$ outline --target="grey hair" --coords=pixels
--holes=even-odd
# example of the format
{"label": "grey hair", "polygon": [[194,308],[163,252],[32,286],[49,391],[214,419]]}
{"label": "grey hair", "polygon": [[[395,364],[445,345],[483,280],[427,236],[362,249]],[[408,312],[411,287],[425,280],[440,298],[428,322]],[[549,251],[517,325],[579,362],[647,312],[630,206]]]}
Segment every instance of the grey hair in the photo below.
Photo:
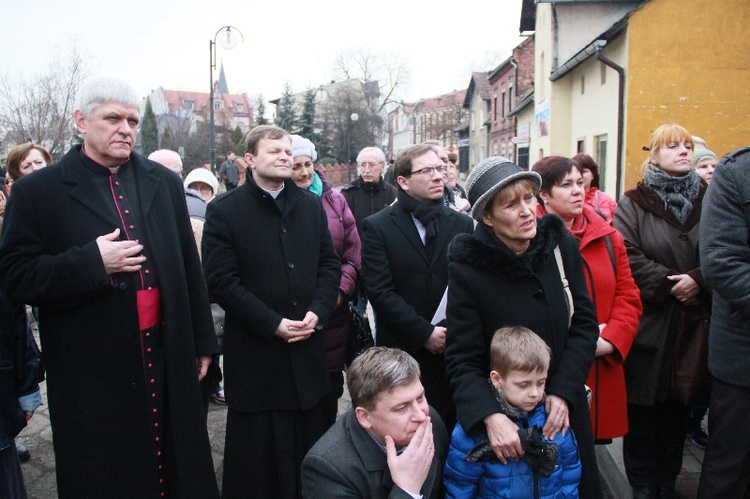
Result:
{"label": "grey hair", "polygon": [[375,153],[378,163],[385,163],[385,155],[382,149],[378,147],[366,147],[360,151],[356,159],[357,163],[359,164],[361,157],[365,154],[371,153]]}
{"label": "grey hair", "polygon": [[130,108],[139,110],[141,101],[133,87],[123,80],[111,77],[103,77],[88,80],[83,84],[76,94],[74,110],[80,111],[87,120],[96,108],[103,104],[112,102],[120,104]]}
{"label": "grey hair", "polygon": [[416,360],[409,354],[399,349],[384,347],[372,347],[365,351],[352,362],[347,371],[347,383],[353,407],[362,407],[369,411],[374,410],[381,393],[406,385],[420,378],[420,367]]}

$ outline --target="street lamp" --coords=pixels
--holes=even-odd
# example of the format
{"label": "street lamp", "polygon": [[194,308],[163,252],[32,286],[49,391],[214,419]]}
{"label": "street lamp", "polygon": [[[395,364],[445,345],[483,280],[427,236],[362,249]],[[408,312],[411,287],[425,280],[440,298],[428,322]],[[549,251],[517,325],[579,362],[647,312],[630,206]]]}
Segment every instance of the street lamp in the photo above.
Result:
{"label": "street lamp", "polygon": [[[220,45],[226,50],[232,50],[241,41],[245,42],[242,34],[236,27],[230,26],[225,26],[218,30],[212,40],[210,40],[210,94],[209,98],[210,118],[210,163],[211,171],[215,172],[216,168],[215,161],[215,133],[214,110],[214,88],[213,71],[216,67],[216,48],[217,38]],[[239,34],[239,41],[235,33]]]}
{"label": "street lamp", "polygon": [[358,113],[354,112],[350,116],[350,122],[347,128],[347,174],[348,182],[351,182],[351,164],[352,160],[351,153],[351,142],[350,137],[351,133],[351,129],[354,123],[358,121],[359,117]]}

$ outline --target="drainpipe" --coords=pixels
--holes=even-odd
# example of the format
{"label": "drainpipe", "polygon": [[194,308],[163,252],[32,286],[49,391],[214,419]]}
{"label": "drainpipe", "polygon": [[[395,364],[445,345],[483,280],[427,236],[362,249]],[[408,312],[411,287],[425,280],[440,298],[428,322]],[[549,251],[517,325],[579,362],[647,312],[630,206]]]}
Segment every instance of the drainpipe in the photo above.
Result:
{"label": "drainpipe", "polygon": [[601,46],[597,46],[596,53],[596,58],[603,63],[618,72],[619,77],[618,115],[617,140],[616,183],[616,199],[618,202],[622,191],[622,178],[623,174],[622,167],[622,159],[624,143],[624,114],[625,110],[624,105],[625,73],[625,69],[603,55]]}
{"label": "drainpipe", "polygon": [[553,43],[553,57],[552,66],[553,70],[558,69],[558,22],[557,15],[556,4],[554,1],[551,3],[552,21]]}

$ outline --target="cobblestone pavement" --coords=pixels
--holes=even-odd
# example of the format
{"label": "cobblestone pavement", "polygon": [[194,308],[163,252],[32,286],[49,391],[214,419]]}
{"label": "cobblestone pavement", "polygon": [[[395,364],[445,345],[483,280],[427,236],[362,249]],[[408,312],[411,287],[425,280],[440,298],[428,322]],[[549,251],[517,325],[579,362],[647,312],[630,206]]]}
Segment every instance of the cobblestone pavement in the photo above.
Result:
{"label": "cobblestone pavement", "polygon": [[[26,428],[22,431],[17,440],[27,445],[31,453],[30,461],[22,464],[29,499],[51,499],[57,497],[56,490],[55,466],[48,410],[46,403],[46,382],[40,385],[45,404],[38,409]],[[605,498],[627,499],[631,497],[630,488],[625,477],[620,438],[614,444],[606,448],[612,458],[605,461],[600,459],[600,470],[605,477],[603,481],[606,485]],[[697,489],[704,452],[686,441],[684,450],[682,471],[677,481],[676,499],[691,499],[697,496]],[[223,466],[223,457],[227,407],[210,403],[207,423],[217,481],[220,489],[222,484]],[[345,385],[344,394],[339,401],[339,415],[348,410],[352,405]],[[372,311],[368,307],[368,317],[373,317]]]}
{"label": "cobblestone pavement", "polygon": [[[41,383],[41,389],[45,404],[37,410],[27,426],[16,439],[29,447],[31,454],[31,460],[22,464],[22,469],[26,483],[27,492],[30,499],[51,499],[57,497],[56,490],[55,465],[52,444],[52,434],[50,426],[48,410],[46,403],[46,383]],[[227,407],[209,403],[208,430],[217,479],[220,489],[221,485]],[[347,391],[339,401],[339,414],[345,412],[351,406]]]}

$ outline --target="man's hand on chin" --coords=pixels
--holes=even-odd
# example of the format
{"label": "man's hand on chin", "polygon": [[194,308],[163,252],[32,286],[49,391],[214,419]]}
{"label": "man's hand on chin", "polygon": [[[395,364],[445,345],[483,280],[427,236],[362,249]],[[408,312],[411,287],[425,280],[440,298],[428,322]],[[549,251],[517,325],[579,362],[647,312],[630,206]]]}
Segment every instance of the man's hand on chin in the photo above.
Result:
{"label": "man's hand on chin", "polygon": [[424,422],[420,423],[412,439],[403,452],[398,456],[394,440],[387,434],[385,438],[388,466],[394,483],[407,492],[414,495],[419,495],[423,485],[429,473],[434,454],[433,432],[431,420],[427,418]]}

